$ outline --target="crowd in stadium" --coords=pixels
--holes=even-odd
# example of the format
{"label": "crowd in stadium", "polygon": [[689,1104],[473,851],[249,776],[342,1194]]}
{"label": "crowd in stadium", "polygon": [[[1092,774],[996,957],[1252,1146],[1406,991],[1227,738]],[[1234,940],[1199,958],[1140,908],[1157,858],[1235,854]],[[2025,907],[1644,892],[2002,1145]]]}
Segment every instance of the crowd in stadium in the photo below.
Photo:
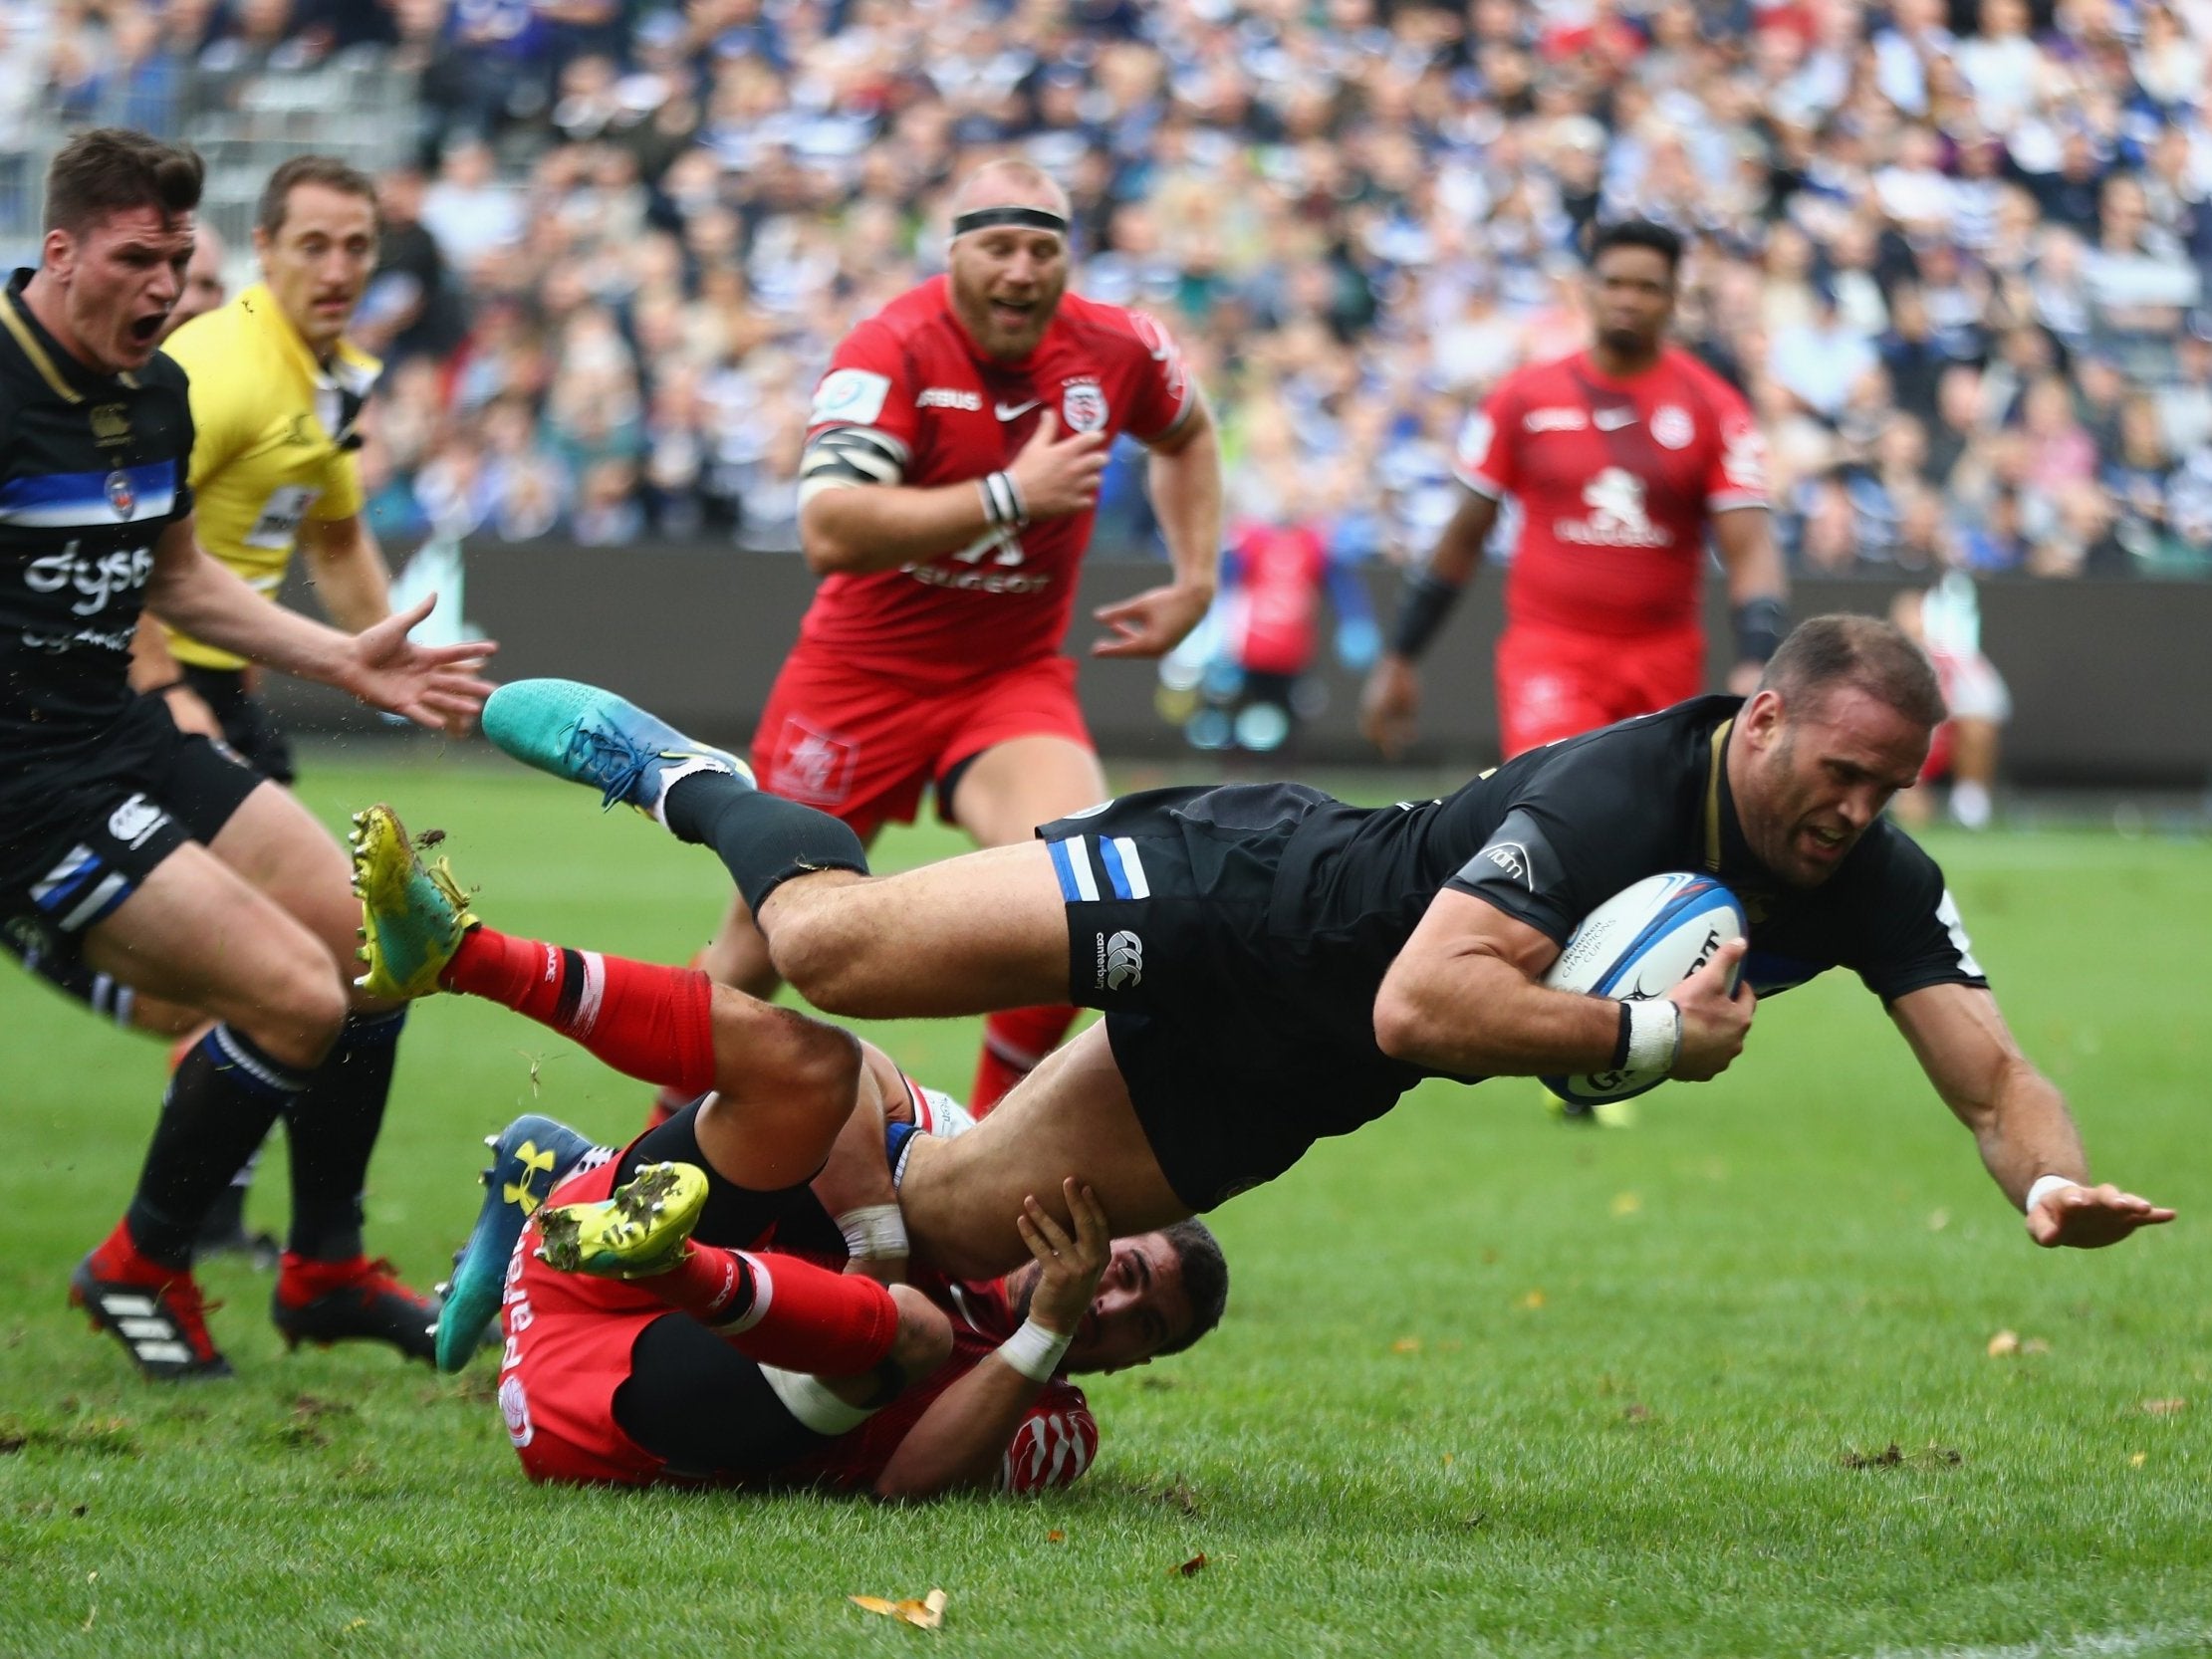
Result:
{"label": "crowd in stadium", "polygon": [[[296,74],[350,53],[383,54],[419,88],[418,165],[383,177],[384,262],[354,333],[389,363],[366,465],[383,538],[435,530],[619,545],[639,536],[731,538],[763,551],[796,547],[796,476],[809,391],[836,340],[942,260],[948,182],[986,153],[1026,154],[1066,180],[1077,207],[1081,291],[1154,312],[1173,330],[1222,418],[1232,514],[1320,523],[1342,556],[1418,560],[1451,510],[1450,443],[1469,406],[1507,367],[1581,343],[1579,241],[1593,221],[1641,214],[1693,234],[1680,336],[1748,394],[1771,440],[1778,538],[1803,574],[1964,570],[2050,577],[2201,574],[2212,569],[2212,138],[2203,118],[2212,0],[1894,0],[1886,9],[1845,0],[1474,0],[1459,8],[1372,0],[1095,0],[958,6],[865,0],[699,0],[668,10],[617,0],[169,0],[1,5],[0,102],[183,135],[257,75]],[[1109,474],[1100,544],[1147,534],[1138,455]]]}

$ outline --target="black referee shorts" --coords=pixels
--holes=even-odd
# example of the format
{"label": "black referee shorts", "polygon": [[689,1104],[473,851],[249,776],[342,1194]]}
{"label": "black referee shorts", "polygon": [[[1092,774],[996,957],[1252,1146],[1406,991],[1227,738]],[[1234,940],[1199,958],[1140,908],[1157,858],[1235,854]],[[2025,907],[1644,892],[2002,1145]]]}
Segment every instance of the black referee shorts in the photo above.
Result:
{"label": "black referee shorts", "polygon": [[0,930],[19,954],[78,960],[85,931],[119,907],[154,868],[187,841],[210,842],[263,779],[258,772],[207,738],[179,733],[158,698],[135,697],[104,736],[61,758],[33,763],[0,789]]}
{"label": "black referee shorts", "polygon": [[185,684],[206,702],[220,725],[224,741],[254,769],[271,780],[289,788],[297,778],[291,746],[266,703],[247,692],[245,672],[182,663],[181,676]]}
{"label": "black referee shorts", "polygon": [[1296,784],[1150,790],[1042,827],[1070,917],[1070,1001],[1105,1011],[1108,1039],[1148,1142],[1175,1193],[1200,1212],[1288,1170],[1318,1137],[1347,1133],[1390,1108],[1412,1077],[1375,1051],[1359,1053],[1318,1035],[1300,1005],[1298,966],[1304,943],[1271,932],[1270,912],[1284,846],[1323,793]]}

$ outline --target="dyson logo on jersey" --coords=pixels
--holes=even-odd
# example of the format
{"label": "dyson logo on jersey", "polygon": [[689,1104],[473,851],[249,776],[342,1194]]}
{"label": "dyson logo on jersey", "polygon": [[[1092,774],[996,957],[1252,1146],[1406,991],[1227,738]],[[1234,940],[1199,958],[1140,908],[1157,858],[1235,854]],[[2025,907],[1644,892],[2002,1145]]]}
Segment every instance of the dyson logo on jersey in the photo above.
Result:
{"label": "dyson logo on jersey", "polygon": [[1584,490],[1584,503],[1592,510],[1587,520],[1555,520],[1554,533],[1563,542],[1589,546],[1643,547],[1655,548],[1673,545],[1673,533],[1650,522],[1644,505],[1644,481],[1623,468],[1611,467],[1601,470]]}
{"label": "dyson logo on jersey", "polygon": [[79,555],[80,542],[73,540],[61,551],[31,562],[25,569],[25,585],[35,592],[50,593],[72,587],[82,596],[71,604],[73,614],[90,616],[104,610],[113,594],[142,588],[150,576],[153,556],[151,548],[118,550],[96,560]]}

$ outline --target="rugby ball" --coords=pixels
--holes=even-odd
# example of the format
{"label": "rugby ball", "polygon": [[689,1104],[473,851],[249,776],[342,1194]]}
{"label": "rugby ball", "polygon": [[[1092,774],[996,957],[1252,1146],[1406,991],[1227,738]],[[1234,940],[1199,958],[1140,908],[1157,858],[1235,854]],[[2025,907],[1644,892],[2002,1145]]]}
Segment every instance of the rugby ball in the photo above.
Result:
{"label": "rugby ball", "polygon": [[[1724,943],[1745,936],[1747,918],[1731,890],[1709,876],[1677,872],[1646,877],[1621,891],[1582,920],[1543,981],[1550,988],[1629,1001],[1662,997],[1706,962]],[[1647,1067],[1542,1077],[1546,1086],[1567,1101],[1588,1104],[1626,1099],[1665,1081],[1665,1072]]]}

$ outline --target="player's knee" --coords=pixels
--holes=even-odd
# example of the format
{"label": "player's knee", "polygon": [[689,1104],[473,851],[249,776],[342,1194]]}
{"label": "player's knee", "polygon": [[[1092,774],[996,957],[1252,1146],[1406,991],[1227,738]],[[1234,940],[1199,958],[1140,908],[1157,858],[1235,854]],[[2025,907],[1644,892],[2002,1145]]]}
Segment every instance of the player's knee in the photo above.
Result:
{"label": "player's knee", "polygon": [[863,1017],[872,1011],[865,1005],[870,979],[866,933],[833,906],[811,904],[780,917],[770,942],[775,970],[816,1007],[833,1014]]}
{"label": "player's knee", "polygon": [[255,1005],[243,1020],[235,1020],[279,1063],[305,1067],[319,1064],[337,1041],[349,1012],[347,989],[329,974],[316,971],[316,960],[304,958],[293,970],[276,976],[256,995]]}
{"label": "player's knee", "polygon": [[908,1386],[934,1373],[951,1357],[954,1335],[947,1315],[918,1291],[904,1284],[889,1287],[898,1314],[898,1326],[887,1358]]}

